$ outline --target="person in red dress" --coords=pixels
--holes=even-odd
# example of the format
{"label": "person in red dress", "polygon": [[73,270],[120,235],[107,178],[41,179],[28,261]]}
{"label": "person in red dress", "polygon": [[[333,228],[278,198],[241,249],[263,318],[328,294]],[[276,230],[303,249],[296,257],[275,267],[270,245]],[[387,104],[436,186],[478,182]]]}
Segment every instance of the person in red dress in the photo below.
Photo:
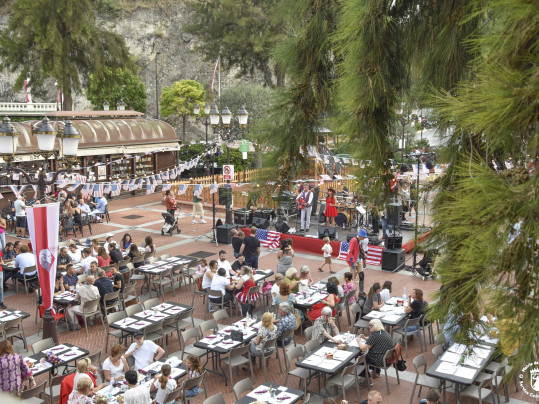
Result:
{"label": "person in red dress", "polygon": [[326,222],[327,226],[329,226],[333,227],[335,223],[335,218],[337,214],[335,192],[334,188],[329,188],[328,191],[328,196],[326,199],[326,211],[325,209]]}

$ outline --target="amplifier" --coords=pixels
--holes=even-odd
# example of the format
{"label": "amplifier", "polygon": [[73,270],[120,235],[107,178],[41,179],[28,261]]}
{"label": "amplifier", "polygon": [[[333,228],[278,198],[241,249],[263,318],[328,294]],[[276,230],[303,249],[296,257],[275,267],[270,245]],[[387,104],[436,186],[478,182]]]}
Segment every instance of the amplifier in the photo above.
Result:
{"label": "amplifier", "polygon": [[234,220],[234,224],[242,226],[246,226],[251,224],[252,222],[253,214],[251,210],[237,209],[233,211]]}
{"label": "amplifier", "polygon": [[217,240],[218,243],[223,244],[231,244],[232,234],[231,236],[230,231],[232,228],[236,228],[239,226],[235,225],[229,224],[225,224],[220,226],[216,226]]}
{"label": "amplifier", "polygon": [[386,249],[382,251],[382,270],[394,271],[398,268],[403,269],[405,260],[405,249]]}

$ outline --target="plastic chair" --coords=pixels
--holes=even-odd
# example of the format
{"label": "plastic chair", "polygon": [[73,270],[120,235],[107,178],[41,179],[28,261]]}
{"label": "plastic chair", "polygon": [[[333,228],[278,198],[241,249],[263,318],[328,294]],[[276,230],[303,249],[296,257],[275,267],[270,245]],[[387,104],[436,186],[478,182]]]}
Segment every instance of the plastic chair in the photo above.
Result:
{"label": "plastic chair", "polygon": [[305,354],[306,353],[308,353],[312,351],[320,346],[320,342],[317,340],[308,340],[304,345]]}
{"label": "plastic chair", "polygon": [[14,337],[21,339],[23,342],[25,351],[27,348],[27,343],[23,326],[23,317],[18,317],[18,318],[11,320],[5,322],[5,338],[11,340],[12,346]]}
{"label": "plastic chair", "polygon": [[279,365],[280,373],[282,373],[282,367],[280,361],[279,351],[276,344],[277,340],[277,337],[272,339],[268,339],[264,344],[258,354],[253,354],[251,351],[251,355],[258,357],[263,369],[264,374],[266,383],[268,381],[267,376],[267,365],[266,363],[273,354],[275,354]]}
{"label": "plastic chair", "polygon": [[[420,332],[419,329],[412,331],[407,331],[407,327],[415,326],[419,327],[420,323],[421,317],[413,319],[408,318],[405,322],[403,326],[395,329],[391,329],[391,335],[396,334],[401,334],[401,339],[404,343],[405,347],[406,357],[408,357],[408,336],[412,336]],[[420,334],[419,339],[421,352],[423,352],[423,341]]]}
{"label": "plastic chair", "polygon": [[180,331],[186,329],[190,324],[193,328],[194,326],[194,321],[193,317],[194,307],[193,309],[192,307],[187,310],[185,310],[179,313],[176,318],[176,326],[178,334],[179,339]]}
{"label": "plastic chair", "polygon": [[432,348],[432,352],[434,356],[435,361],[436,360],[444,353],[443,349],[441,345],[438,345]]}
{"label": "plastic chair", "polygon": [[85,328],[86,332],[86,336],[88,336],[88,318],[92,318],[99,317],[102,323],[103,330],[105,330],[104,318],[100,308],[100,298],[98,298],[86,301],[83,303],[80,311],[75,311],[76,314],[82,316],[84,319]]}
{"label": "plastic chair", "polygon": [[168,355],[168,350],[167,345],[165,342],[165,338],[163,330],[163,321],[149,325],[144,328],[144,339],[155,342],[156,341],[161,340],[163,341],[162,346],[165,351],[165,357],[169,356]]}
{"label": "plastic chair", "polygon": [[[17,295],[19,292],[18,288],[19,284],[20,283],[18,282],[23,283],[25,287],[26,295],[29,295],[28,284],[33,281],[38,280],[37,272],[37,268],[34,264],[34,266],[25,267],[23,271],[23,279],[16,279],[17,282],[15,282],[16,287],[16,291]],[[36,272],[36,274],[34,275],[27,275],[32,272]]]}
{"label": "plastic chair", "polygon": [[239,400],[241,395],[246,392],[253,390],[253,386],[250,379],[249,378],[245,378],[234,385],[232,389],[236,400],[237,401]]}
{"label": "plastic chair", "polygon": [[123,340],[130,334],[126,333],[124,335],[124,331],[119,329],[114,329],[110,327],[110,324],[120,321],[128,317],[125,311],[119,311],[121,312],[112,313],[106,316],[106,320],[107,325],[106,330],[107,332],[106,337],[106,341],[105,352],[108,352],[109,338],[109,334],[118,339],[117,343],[120,344],[124,341]]}
{"label": "plastic chair", "polygon": [[32,350],[33,354],[37,354],[42,351],[53,347],[56,345],[53,339],[52,338],[48,338],[46,339],[37,341],[32,344]]}
{"label": "plastic chair", "polygon": [[42,383],[33,388],[28,389],[23,391],[19,393],[19,398],[29,404],[44,404],[45,400],[37,398],[45,394],[45,390],[47,381],[43,381]]}
{"label": "plastic chair", "polygon": [[[418,398],[421,394],[422,387],[434,388],[439,389],[441,381],[440,380],[426,375],[427,364],[424,355],[420,354],[413,359],[413,364],[416,374],[411,396],[410,400],[410,404],[412,404],[414,400],[415,387],[419,385],[420,387],[418,394]],[[421,368],[424,370],[421,373]]]}
{"label": "plastic chair", "polygon": [[[489,377],[481,381],[479,385],[471,385],[465,388],[460,391],[460,397],[471,397],[479,401],[479,404],[483,403],[485,399],[492,395],[493,397],[494,389],[493,380],[496,376],[496,374],[491,374]],[[494,402],[494,398],[492,401]],[[490,388],[487,387],[490,386]]]}
{"label": "plastic chair", "polygon": [[305,352],[303,346],[299,346],[290,349],[286,354],[285,366],[286,370],[286,374],[285,378],[284,385],[287,386],[288,376],[291,375],[300,378],[300,388],[303,383],[304,389],[304,395],[306,394],[307,382],[314,374],[311,373],[311,370],[303,368],[297,367],[295,369],[291,370],[292,363],[294,360],[298,360],[304,356]]}
{"label": "plastic chair", "polygon": [[122,310],[121,309],[121,303],[119,299],[119,291],[118,291],[110,293],[104,295],[102,306],[101,307],[105,315],[105,316],[109,314],[109,310],[115,309],[118,311]]}
{"label": "plastic chair", "polygon": [[129,302],[135,301],[135,304],[139,302],[138,296],[137,298],[135,284],[130,284],[132,285],[128,285],[124,286],[124,288],[123,292],[119,294],[120,301],[124,310],[128,307],[127,304]]}
{"label": "plastic chair", "polygon": [[202,337],[203,336],[204,336],[206,332],[211,330],[215,334],[219,329],[217,321],[215,319],[211,319],[203,322],[199,325]]}
{"label": "plastic chair", "polygon": [[[58,323],[59,320],[65,319],[67,325],[67,320],[65,314],[66,313],[56,313],[56,311],[52,307],[51,312],[55,322]],[[44,314],[45,310],[45,309],[44,305],[38,305],[37,308],[39,315],[40,320],[41,318],[40,325],[38,331],[38,336],[40,331],[43,327],[43,320],[42,318]]]}
{"label": "plastic chair", "polygon": [[203,403],[204,404],[226,404],[226,402],[222,393],[218,393],[206,399]]}
{"label": "plastic chair", "polygon": [[[230,383],[232,386],[233,384],[232,368],[237,368],[244,365],[249,365],[251,373],[251,377],[254,381],[254,374],[251,360],[250,349],[250,344],[248,344],[243,346],[232,348],[229,355],[221,360],[221,364],[225,364],[229,367]],[[248,378],[243,380],[249,380]],[[238,395],[242,393],[240,392]]]}
{"label": "plastic chair", "polygon": [[[383,362],[384,366],[376,366],[372,364],[368,365],[375,368],[383,369],[385,374],[386,387],[388,396],[390,394],[389,381],[388,383],[387,369],[393,365],[387,363],[387,359],[388,359],[394,356],[395,352],[395,348],[386,351],[383,358]],[[400,384],[399,373],[400,372],[396,371],[397,380],[398,384]]]}
{"label": "plastic chair", "polygon": [[359,330],[360,329],[364,329],[368,330],[369,328],[369,321],[365,320],[362,319],[362,305],[356,303],[351,306],[351,310],[353,318],[359,318],[354,323],[352,327],[352,332],[356,334]]}
{"label": "plastic chair", "polygon": [[181,389],[177,389],[173,391],[167,394],[167,395],[163,401],[164,403],[175,402],[177,398],[179,398],[181,393]]}
{"label": "plastic chair", "polygon": [[312,338],[313,326],[308,326],[304,331],[304,335],[307,340],[311,340]]}
{"label": "plastic chair", "polygon": [[[175,295],[175,291],[173,287],[172,272],[171,270],[165,270],[156,275],[157,276],[151,279],[151,284],[156,287],[156,294],[161,296],[162,300],[164,300],[165,288],[166,286],[170,286],[172,290],[174,297]],[[150,297],[154,288],[150,287]]]}
{"label": "plastic chair", "polygon": [[230,318],[227,310],[226,309],[222,309],[212,313],[212,315],[214,320],[218,323],[223,320],[226,320]]}
{"label": "plastic chair", "polygon": [[335,395],[337,395],[337,386],[340,386],[342,390],[343,399],[346,400],[346,390],[351,387],[355,385],[357,390],[357,396],[360,397],[360,390],[359,386],[357,373],[356,369],[358,361],[357,358],[352,364],[345,367],[340,373],[333,376],[326,381],[326,385],[333,385],[335,389]]}
{"label": "plastic chair", "polygon": [[135,314],[144,311],[144,308],[142,304],[140,303],[136,303],[136,304],[129,306],[125,308],[125,311],[128,317],[132,317]]}
{"label": "plastic chair", "polygon": [[143,302],[142,305],[143,305],[145,310],[148,310],[160,304],[161,303],[159,299],[157,298],[152,298]]}
{"label": "plastic chair", "polygon": [[162,261],[167,259],[171,257],[171,255],[167,253],[168,254],[163,254],[160,256],[160,260]]}
{"label": "plastic chair", "polygon": [[[181,393],[180,392],[181,399],[183,404],[185,404],[190,401],[190,398],[186,398],[184,393],[186,389],[191,389],[195,387],[196,386],[200,386],[204,384],[204,381],[206,373],[205,371],[202,375],[189,379],[184,380],[179,389]],[[207,397],[207,390],[204,385],[204,388],[200,387],[203,391],[206,399]]]}
{"label": "plastic chair", "polygon": [[180,334],[180,344],[181,348],[180,359],[184,359],[185,353],[190,354],[197,355],[195,356],[201,357],[207,355],[207,350],[200,348],[195,347],[191,344],[192,345],[187,345],[189,341],[193,339],[197,342],[201,337],[199,328],[191,328],[186,330]]}

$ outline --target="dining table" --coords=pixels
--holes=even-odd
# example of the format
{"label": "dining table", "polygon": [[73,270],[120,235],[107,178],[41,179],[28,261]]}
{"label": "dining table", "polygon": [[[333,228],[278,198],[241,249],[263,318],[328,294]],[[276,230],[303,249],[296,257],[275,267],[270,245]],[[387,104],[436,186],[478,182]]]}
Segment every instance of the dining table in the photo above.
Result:
{"label": "dining table", "polygon": [[[63,343],[24,358],[23,359],[32,371],[34,376],[49,372],[54,372],[61,366],[65,366],[71,362],[88,355],[89,351],[87,349],[68,343]],[[52,353],[58,359],[54,364],[48,361],[47,360],[47,353]]]}
{"label": "dining table", "polygon": [[303,392],[299,390],[286,386],[282,386],[275,383],[267,382],[255,388],[242,398],[235,402],[235,404],[247,404],[255,402],[276,402],[280,404],[293,404],[299,402],[303,397]]}

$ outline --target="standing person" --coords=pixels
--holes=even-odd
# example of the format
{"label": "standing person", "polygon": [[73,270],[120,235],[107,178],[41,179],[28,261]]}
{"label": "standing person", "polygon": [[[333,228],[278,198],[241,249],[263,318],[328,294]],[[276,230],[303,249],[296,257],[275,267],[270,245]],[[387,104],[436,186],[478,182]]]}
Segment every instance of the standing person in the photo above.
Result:
{"label": "standing person", "polygon": [[0,389],[4,392],[16,394],[20,391],[22,391],[24,381],[29,380],[29,387],[31,388],[36,386],[32,373],[21,355],[13,352],[11,341],[7,340],[0,340]]}
{"label": "standing person", "polygon": [[240,253],[244,255],[245,257],[246,264],[252,268],[253,270],[258,269],[258,260],[260,253],[260,242],[256,236],[257,228],[254,226],[252,226],[250,235],[244,238],[243,243],[240,249]]}
{"label": "standing person", "polygon": [[156,251],[155,247],[153,243],[153,240],[151,236],[146,236],[145,241],[145,263],[148,264],[149,262],[149,256]]}
{"label": "standing person", "polygon": [[335,222],[335,218],[337,215],[335,192],[334,188],[329,188],[328,191],[328,195],[326,199],[326,208],[325,212],[326,220],[326,224],[329,228],[329,226],[334,227]]}
{"label": "standing person", "polygon": [[193,194],[193,206],[192,217],[193,215],[192,223],[195,224],[197,223],[196,218],[198,216],[200,216],[200,223],[204,223],[203,224],[207,223],[204,219],[204,214],[203,203],[204,199]]}
{"label": "standing person", "polygon": [[165,195],[165,204],[167,212],[173,216],[174,216],[175,212],[177,208],[177,202],[175,198],[175,195],[170,191],[172,190],[166,190]]}
{"label": "standing person", "polygon": [[308,185],[308,189],[304,188],[299,193],[296,199],[298,207],[301,211],[301,219],[300,223],[301,231],[309,232],[310,221],[312,209],[313,198],[312,185]]}
{"label": "standing person", "polygon": [[242,238],[239,237],[239,231],[235,228],[230,230],[232,237],[231,243],[233,248],[233,254],[236,259],[238,258],[239,253],[241,246],[243,242]]}
{"label": "standing person", "polygon": [[281,241],[281,247],[277,255],[278,261],[276,272],[280,274],[285,275],[287,270],[293,266],[293,261],[294,251],[291,245],[289,244],[287,239]]}
{"label": "standing person", "polygon": [[14,203],[15,212],[16,220],[16,230],[17,238],[24,239],[29,237],[26,234],[27,220],[26,213],[26,209],[25,200],[23,195],[19,195]]}
{"label": "standing person", "polygon": [[329,265],[330,273],[334,273],[336,272],[332,270],[332,264],[331,255],[333,251],[333,250],[330,243],[330,238],[326,236],[323,240],[325,244],[324,245],[321,249],[323,251],[324,263],[319,267],[319,271],[323,273],[323,268],[327,263],[328,267]]}
{"label": "standing person", "polygon": [[376,204],[372,204],[370,207],[371,217],[371,219],[373,231],[375,233],[377,238],[379,237],[380,217],[380,213],[379,209]]}
{"label": "standing person", "polygon": [[154,380],[150,387],[150,393],[157,390],[155,397],[155,402],[158,404],[170,404],[174,403],[174,399],[168,402],[165,402],[167,395],[172,392],[178,388],[178,384],[175,380],[170,377],[171,373],[171,367],[168,363],[161,366],[161,372],[155,375]]}
{"label": "standing person", "polygon": [[5,249],[6,244],[5,237],[5,231],[7,226],[6,221],[3,217],[0,216],[0,245],[1,251],[4,251]]}
{"label": "standing person", "polygon": [[367,238],[367,231],[363,229],[359,231],[358,235],[350,240],[348,253],[346,259],[351,271],[354,275],[354,278],[359,280],[359,289],[360,295],[364,295],[364,283],[363,260],[365,256],[363,250],[361,241],[365,238]]}

